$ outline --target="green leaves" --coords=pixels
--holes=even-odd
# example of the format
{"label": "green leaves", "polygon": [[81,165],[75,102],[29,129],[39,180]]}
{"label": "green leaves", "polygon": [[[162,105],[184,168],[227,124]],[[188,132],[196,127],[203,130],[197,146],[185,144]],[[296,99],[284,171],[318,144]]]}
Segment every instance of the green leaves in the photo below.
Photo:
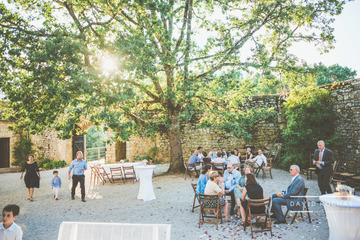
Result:
{"label": "green leaves", "polygon": [[316,87],[308,87],[306,88],[297,88],[292,91],[284,104],[287,123],[287,127],[283,130],[282,135],[286,154],[282,160],[281,165],[282,167],[287,168],[293,164],[296,164],[303,168],[309,167],[309,156],[316,148],[317,141],[324,140],[330,147],[336,145],[336,141],[333,141],[337,138],[334,134],[335,128],[335,114],[333,113],[332,106],[333,105],[331,97],[328,91],[324,89],[320,89]]}

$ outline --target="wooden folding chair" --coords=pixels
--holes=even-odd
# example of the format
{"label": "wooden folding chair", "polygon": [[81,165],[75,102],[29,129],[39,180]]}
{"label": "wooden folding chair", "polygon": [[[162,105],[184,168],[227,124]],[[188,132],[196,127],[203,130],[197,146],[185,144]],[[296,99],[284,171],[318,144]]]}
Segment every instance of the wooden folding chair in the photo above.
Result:
{"label": "wooden folding chair", "polygon": [[91,171],[90,182],[91,185],[93,180],[93,184],[96,184],[96,179],[98,183],[101,181],[102,181],[99,175],[96,167],[94,166],[90,166]]}
{"label": "wooden folding chair", "polygon": [[[262,171],[265,164],[265,162],[263,161],[260,167],[255,167],[255,165],[253,165],[254,173],[255,176],[258,177],[259,171],[260,173],[261,169]],[[264,177],[264,171],[263,173],[263,179]]]}
{"label": "wooden folding chair", "polygon": [[122,167],[113,167],[109,169],[111,170],[110,171],[111,179],[113,183],[115,182],[114,177],[120,177],[120,182],[122,181],[125,185],[124,178]]}
{"label": "wooden folding chair", "polygon": [[239,163],[234,163],[233,166],[236,170],[237,167],[239,172],[240,171],[241,165],[240,161]]}
{"label": "wooden folding chair", "polygon": [[186,175],[189,174],[189,175],[192,179],[193,181],[194,177],[194,173],[197,177],[198,173],[197,175],[196,165],[193,163],[191,163],[185,162],[185,169],[184,180],[186,180]]}
{"label": "wooden folding chair", "polygon": [[314,154],[310,154],[310,159],[309,166],[310,166],[307,170],[306,168],[304,172],[306,172],[307,178],[308,181],[309,177],[309,175],[311,180],[312,178],[313,173],[315,173],[316,169],[315,165],[313,165],[313,158]]}
{"label": "wooden folding chair", "polygon": [[263,180],[266,176],[265,171],[267,171],[268,169],[271,179],[273,179],[271,170],[272,168],[272,160],[273,160],[272,158],[268,158],[267,160],[268,162],[268,166],[263,166],[262,168],[263,176]]}
{"label": "wooden folding chair", "polygon": [[[192,189],[193,187],[194,195],[193,205],[192,208],[192,212],[194,212],[194,209],[198,207],[200,207],[200,201],[196,191],[196,188],[197,184],[195,184],[191,183]],[[199,205],[197,205],[195,204],[196,200],[198,201]]]}
{"label": "wooden folding chair", "polygon": [[101,181],[102,179],[103,186],[106,181],[105,178],[106,176],[111,184],[111,180],[108,174],[105,169],[101,166],[95,166],[97,165],[93,166],[97,169],[97,172],[100,177]]}
{"label": "wooden folding chair", "polygon": [[124,180],[125,180],[124,182],[125,184],[125,181],[132,180],[134,185],[134,182],[136,178],[135,169],[134,171],[134,166],[123,166]]}
{"label": "wooden folding chair", "polygon": [[[270,231],[271,235],[271,237],[273,236],[272,229],[272,225],[270,215],[270,209],[271,197],[270,197],[266,199],[256,200],[248,199],[248,204],[247,206],[245,222],[244,227],[244,231],[246,230],[247,222],[248,217],[250,216],[250,219],[257,218],[256,222],[259,223],[258,220],[260,220],[256,217],[264,217],[265,215],[265,222],[261,226],[261,230],[254,230],[253,227],[252,221],[250,221],[251,235],[253,239],[253,233],[256,232],[261,232]],[[262,207],[260,206],[264,206],[266,207],[265,211],[266,212],[254,214],[256,213],[251,213],[251,207]]]}
{"label": "wooden folding chair", "polygon": [[[219,195],[207,195],[199,193],[200,204],[199,215],[199,223],[198,227],[200,228],[200,224],[207,223],[212,224],[216,224],[216,228],[218,231],[218,224],[219,216],[222,224],[222,214],[220,204],[220,199]],[[216,219],[216,223],[215,223],[211,221],[205,221],[205,218],[212,219]],[[213,215],[209,214],[209,211],[213,211],[217,214]]]}
{"label": "wooden folding chair", "polygon": [[[213,171],[217,171],[222,177],[224,174],[224,172],[225,168],[223,163],[212,163],[211,166],[212,164],[212,169]],[[220,169],[221,168],[223,169]]]}
{"label": "wooden folding chair", "polygon": [[[309,188],[305,188],[304,196],[302,200],[303,204],[303,212],[304,210],[306,211],[308,215],[309,223],[311,223],[311,219],[309,210],[308,206],[308,202],[306,197],[307,191],[308,193]],[[293,218],[291,224],[293,224],[296,218],[298,211],[295,211],[294,217]],[[300,211],[300,215],[302,219],[303,218],[302,211]],[[290,210],[288,209],[285,215],[285,218],[286,216]]]}

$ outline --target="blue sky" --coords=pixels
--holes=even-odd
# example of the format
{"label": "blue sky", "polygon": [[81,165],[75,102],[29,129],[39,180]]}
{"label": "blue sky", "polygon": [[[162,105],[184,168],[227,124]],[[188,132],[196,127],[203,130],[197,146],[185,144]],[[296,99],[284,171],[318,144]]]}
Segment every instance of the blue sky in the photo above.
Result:
{"label": "blue sky", "polygon": [[343,11],[340,15],[335,17],[335,22],[331,25],[335,29],[334,33],[336,42],[335,44],[335,48],[328,53],[322,54],[313,46],[309,44],[297,44],[293,51],[295,55],[309,63],[317,63],[321,62],[327,66],[335,64],[338,64],[345,67],[345,66],[357,71],[357,77],[360,77],[360,1],[358,0],[351,2],[347,2],[344,7]]}

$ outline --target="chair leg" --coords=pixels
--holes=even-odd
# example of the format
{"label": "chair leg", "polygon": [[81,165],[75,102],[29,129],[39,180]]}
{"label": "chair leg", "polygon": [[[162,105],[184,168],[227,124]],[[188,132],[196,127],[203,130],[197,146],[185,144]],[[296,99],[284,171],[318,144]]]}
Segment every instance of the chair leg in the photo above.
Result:
{"label": "chair leg", "polygon": [[285,214],[285,219],[289,211],[289,209],[288,209]]}
{"label": "chair leg", "polygon": [[199,213],[199,219],[198,228],[200,228],[200,224],[202,217],[202,210],[203,212],[202,207],[200,204]]}
{"label": "chair leg", "polygon": [[262,168],[263,179],[263,181],[265,177],[266,177],[264,168]]}
{"label": "chair leg", "polygon": [[297,214],[297,212],[295,212],[295,214],[291,223],[292,224],[293,224],[296,218]]}
{"label": "chair leg", "polygon": [[273,179],[271,169],[270,167],[269,171],[271,179]]}
{"label": "chair leg", "polygon": [[308,203],[306,199],[305,201],[305,205],[307,213],[308,213],[309,223],[311,223],[311,219],[309,210],[308,205]]}
{"label": "chair leg", "polygon": [[186,168],[184,176],[184,180],[186,180],[186,176],[188,171],[188,169]]}
{"label": "chair leg", "polygon": [[194,211],[195,204],[196,196],[195,194],[194,198],[192,210],[193,213]]}

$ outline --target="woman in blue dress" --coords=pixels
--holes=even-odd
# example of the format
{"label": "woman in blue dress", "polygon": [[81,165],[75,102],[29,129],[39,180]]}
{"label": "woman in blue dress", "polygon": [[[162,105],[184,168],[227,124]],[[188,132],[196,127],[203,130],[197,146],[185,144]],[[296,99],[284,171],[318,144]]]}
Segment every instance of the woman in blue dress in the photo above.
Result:
{"label": "woman in blue dress", "polygon": [[203,194],[207,183],[209,179],[209,175],[212,170],[212,169],[211,165],[205,165],[205,167],[203,169],[202,173],[199,178],[198,183],[196,187],[196,192],[199,193],[199,192]]}

